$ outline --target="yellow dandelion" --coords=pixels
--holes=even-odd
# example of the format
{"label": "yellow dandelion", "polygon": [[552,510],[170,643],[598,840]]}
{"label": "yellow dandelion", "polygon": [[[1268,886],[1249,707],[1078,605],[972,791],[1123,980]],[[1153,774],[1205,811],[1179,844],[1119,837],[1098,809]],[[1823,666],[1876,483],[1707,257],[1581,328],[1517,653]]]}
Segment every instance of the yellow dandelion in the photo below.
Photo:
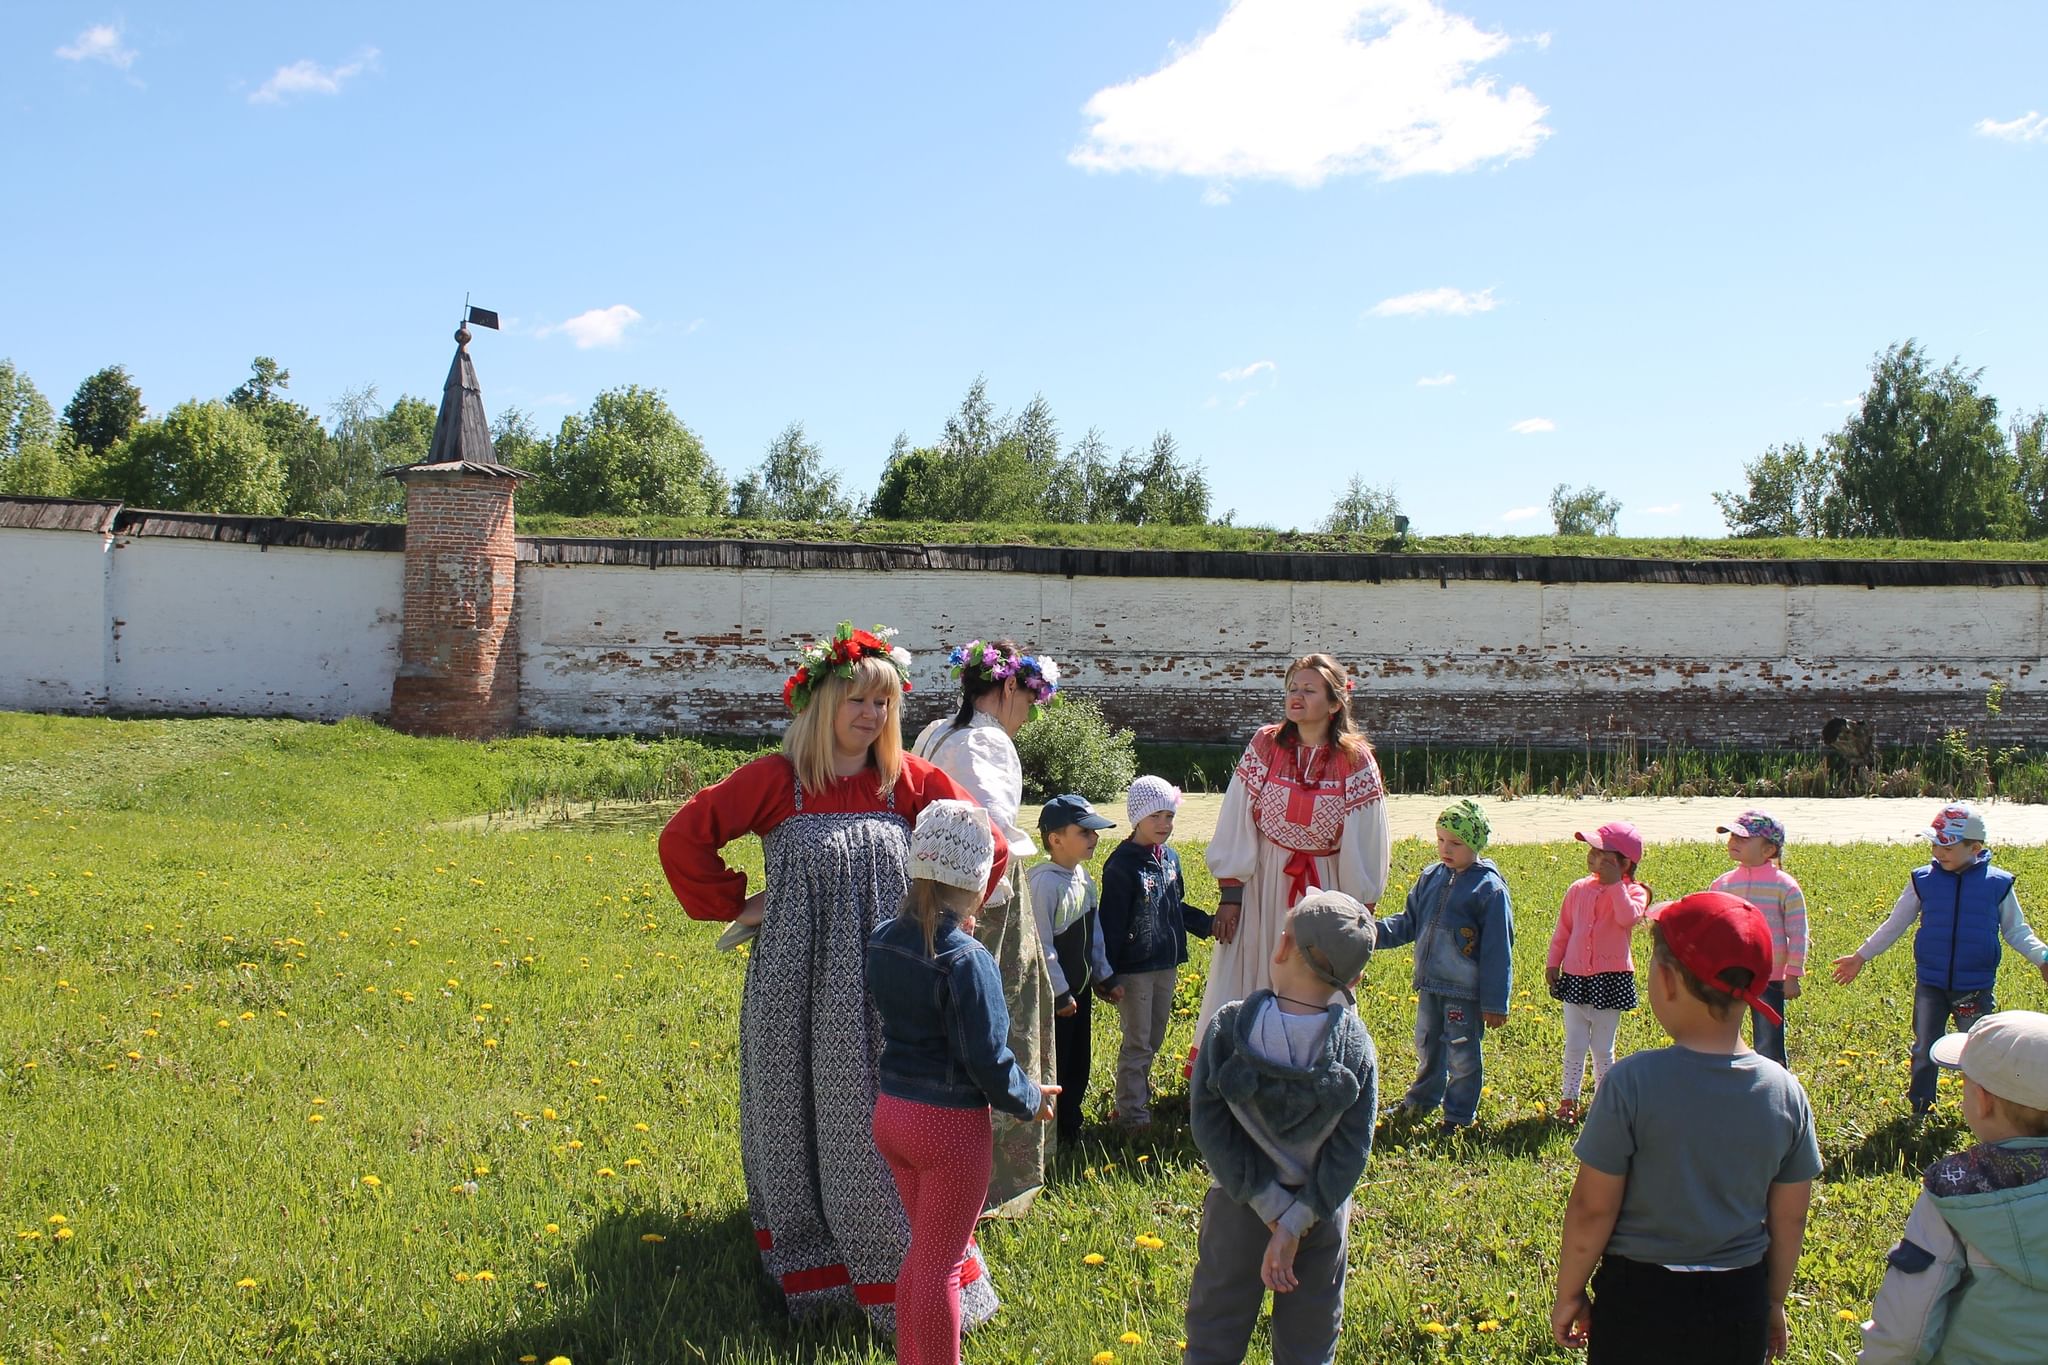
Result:
{"label": "yellow dandelion", "polygon": [[579,1151],[583,1148],[584,1144],[580,1139],[571,1139],[566,1145],[570,1150]]}
{"label": "yellow dandelion", "polygon": [[458,1271],[453,1273],[453,1278],[456,1283],[469,1283],[471,1276],[466,1272]]}
{"label": "yellow dandelion", "polygon": [[1096,1353],[1091,1359],[1091,1365],[1114,1365],[1116,1358],[1114,1352],[1104,1350]]}
{"label": "yellow dandelion", "polygon": [[486,1038],[482,1045],[487,1049],[496,1049],[499,1045],[498,1040],[494,1038]]}
{"label": "yellow dandelion", "polygon": [[216,1021],[216,1027],[225,1029],[231,1027],[231,1021],[225,1018],[221,1018]]}
{"label": "yellow dandelion", "polygon": [[49,1216],[46,1220],[47,1223],[54,1226],[62,1226],[68,1223],[68,1217],[60,1212]]}
{"label": "yellow dandelion", "polygon": [[642,1243],[655,1244],[665,1242],[666,1238],[663,1234],[649,1232],[641,1235],[640,1239]]}
{"label": "yellow dandelion", "polygon": [[367,1174],[361,1177],[360,1183],[365,1186],[371,1188],[379,1188],[383,1183],[380,1178],[373,1174]]}
{"label": "yellow dandelion", "polygon": [[571,1361],[567,1356],[557,1356],[549,1359],[545,1365],[572,1365]]}
{"label": "yellow dandelion", "polygon": [[1493,1333],[1500,1330],[1500,1323],[1493,1319],[1481,1320],[1475,1326],[1475,1330],[1481,1333]]}
{"label": "yellow dandelion", "polygon": [[488,1175],[491,1169],[488,1163],[480,1162],[473,1167],[473,1175],[480,1176]]}
{"label": "yellow dandelion", "polygon": [[518,1365],[537,1365],[538,1357],[532,1354],[526,1354],[518,1357]]}
{"label": "yellow dandelion", "polygon": [[60,1241],[67,1241],[73,1238],[75,1234],[73,1229],[69,1227],[60,1227],[52,1234],[55,1240]]}
{"label": "yellow dandelion", "polygon": [[325,1122],[325,1116],[317,1112],[307,1115],[307,1122],[316,1124]]}
{"label": "yellow dandelion", "polygon": [[649,1125],[644,1122],[638,1122],[633,1125],[634,1131],[644,1133],[650,1131]]}
{"label": "yellow dandelion", "polygon": [[40,1230],[26,1230],[17,1232],[17,1238],[25,1241],[41,1240],[44,1235]]}
{"label": "yellow dandelion", "polygon": [[495,1273],[489,1270],[477,1271],[472,1278],[475,1283],[489,1283],[494,1282],[496,1278]]}
{"label": "yellow dandelion", "polygon": [[545,1120],[552,1121],[558,1117],[556,1111],[550,1107],[544,1107],[541,1111],[541,1117]]}
{"label": "yellow dandelion", "polygon": [[1836,1316],[1840,1321],[1851,1323],[1859,1321],[1859,1315],[1851,1310],[1843,1309],[1837,1311]]}
{"label": "yellow dandelion", "polygon": [[1093,1266],[1103,1264],[1106,1258],[1099,1253],[1092,1252],[1087,1254],[1082,1258],[1084,1264]]}
{"label": "yellow dandelion", "polygon": [[1134,1331],[1127,1330],[1118,1337],[1119,1344],[1132,1345],[1142,1344],[1143,1340],[1142,1336]]}
{"label": "yellow dandelion", "polygon": [[1452,1329],[1443,1323],[1431,1321],[1421,1324],[1421,1330],[1428,1334],[1436,1336],[1450,1335]]}
{"label": "yellow dandelion", "polygon": [[309,1102],[311,1106],[318,1107],[323,1106],[328,1102],[322,1097],[315,1096]]}
{"label": "yellow dandelion", "polygon": [[252,1278],[245,1277],[235,1282],[238,1289],[253,1289],[258,1287],[257,1281]]}
{"label": "yellow dandelion", "polygon": [[557,1224],[550,1222],[544,1226],[544,1232],[550,1235],[559,1234],[560,1229]]}
{"label": "yellow dandelion", "polygon": [[639,1167],[643,1164],[641,1160],[637,1158],[629,1158],[622,1164],[627,1168],[634,1168]]}
{"label": "yellow dandelion", "polygon": [[253,1011],[246,1011],[239,1015],[239,1018],[245,1021],[252,1020],[256,1017]]}
{"label": "yellow dandelion", "polygon": [[142,1054],[138,1051],[130,1050],[126,1055],[129,1060],[134,1061],[138,1061],[142,1060]]}
{"label": "yellow dandelion", "polygon": [[158,1036],[158,1031],[154,1028],[147,1028],[142,1031],[142,1036],[146,1038],[154,1038]]}

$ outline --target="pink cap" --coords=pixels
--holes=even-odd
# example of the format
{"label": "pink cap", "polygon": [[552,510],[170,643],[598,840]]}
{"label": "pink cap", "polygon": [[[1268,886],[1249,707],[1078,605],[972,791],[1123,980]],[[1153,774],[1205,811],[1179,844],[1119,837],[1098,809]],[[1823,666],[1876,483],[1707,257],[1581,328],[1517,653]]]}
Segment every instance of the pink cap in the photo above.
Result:
{"label": "pink cap", "polygon": [[1573,837],[1595,848],[1616,853],[1632,864],[1640,864],[1643,854],[1642,836],[1633,824],[1625,821],[1605,823],[1592,833],[1576,832]]}

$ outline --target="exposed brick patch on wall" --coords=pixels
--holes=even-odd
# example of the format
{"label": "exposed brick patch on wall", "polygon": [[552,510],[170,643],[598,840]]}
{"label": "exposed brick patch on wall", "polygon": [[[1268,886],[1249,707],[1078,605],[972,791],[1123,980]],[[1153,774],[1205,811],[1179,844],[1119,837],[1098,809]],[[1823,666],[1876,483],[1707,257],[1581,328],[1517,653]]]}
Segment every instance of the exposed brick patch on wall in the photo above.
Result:
{"label": "exposed brick patch on wall", "polygon": [[516,627],[516,549],[513,534],[514,479],[448,473],[406,473],[407,515],[401,658],[391,695],[391,723],[410,733],[486,738],[506,733],[517,720],[519,679]]}

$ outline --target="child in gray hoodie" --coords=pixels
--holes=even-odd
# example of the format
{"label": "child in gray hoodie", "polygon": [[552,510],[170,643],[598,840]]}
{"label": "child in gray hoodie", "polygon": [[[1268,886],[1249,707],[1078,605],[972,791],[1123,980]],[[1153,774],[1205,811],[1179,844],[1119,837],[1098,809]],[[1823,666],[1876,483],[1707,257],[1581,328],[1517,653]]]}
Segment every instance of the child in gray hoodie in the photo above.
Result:
{"label": "child in gray hoodie", "polygon": [[1857,1360],[1868,1363],[2010,1361],[2041,1359],[2048,1342],[2048,1016],[2026,1010],[1985,1015],[1970,1032],[1945,1035],[1929,1049],[1936,1064],[1961,1070],[1965,1079],[1962,1113],[1981,1145],[1938,1161],[1925,1172],[1924,1186],[1889,1262]]}
{"label": "child in gray hoodie", "polygon": [[1374,943],[1374,920],[1356,900],[1337,892],[1311,892],[1291,910],[1271,967],[1272,986],[1219,1009],[1197,1054],[1191,1093],[1191,1130],[1211,1173],[1186,1317],[1187,1365],[1234,1365],[1244,1359],[1266,1290],[1275,1292],[1269,1342],[1274,1365],[1325,1365],[1332,1361],[1341,1324],[1351,1193],[1364,1170],[1372,1140],[1376,1101],[1376,1056],[1372,1040],[1350,1004]]}

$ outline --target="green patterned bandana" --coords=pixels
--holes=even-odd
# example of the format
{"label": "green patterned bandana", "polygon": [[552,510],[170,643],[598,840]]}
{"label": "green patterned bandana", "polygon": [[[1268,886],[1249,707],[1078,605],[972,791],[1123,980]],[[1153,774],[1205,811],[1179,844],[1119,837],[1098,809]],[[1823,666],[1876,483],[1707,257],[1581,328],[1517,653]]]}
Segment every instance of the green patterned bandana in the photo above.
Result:
{"label": "green patterned bandana", "polygon": [[1473,800],[1466,798],[1445,809],[1437,819],[1438,826],[1450,831],[1477,853],[1483,851],[1490,840],[1491,826],[1487,816]]}

